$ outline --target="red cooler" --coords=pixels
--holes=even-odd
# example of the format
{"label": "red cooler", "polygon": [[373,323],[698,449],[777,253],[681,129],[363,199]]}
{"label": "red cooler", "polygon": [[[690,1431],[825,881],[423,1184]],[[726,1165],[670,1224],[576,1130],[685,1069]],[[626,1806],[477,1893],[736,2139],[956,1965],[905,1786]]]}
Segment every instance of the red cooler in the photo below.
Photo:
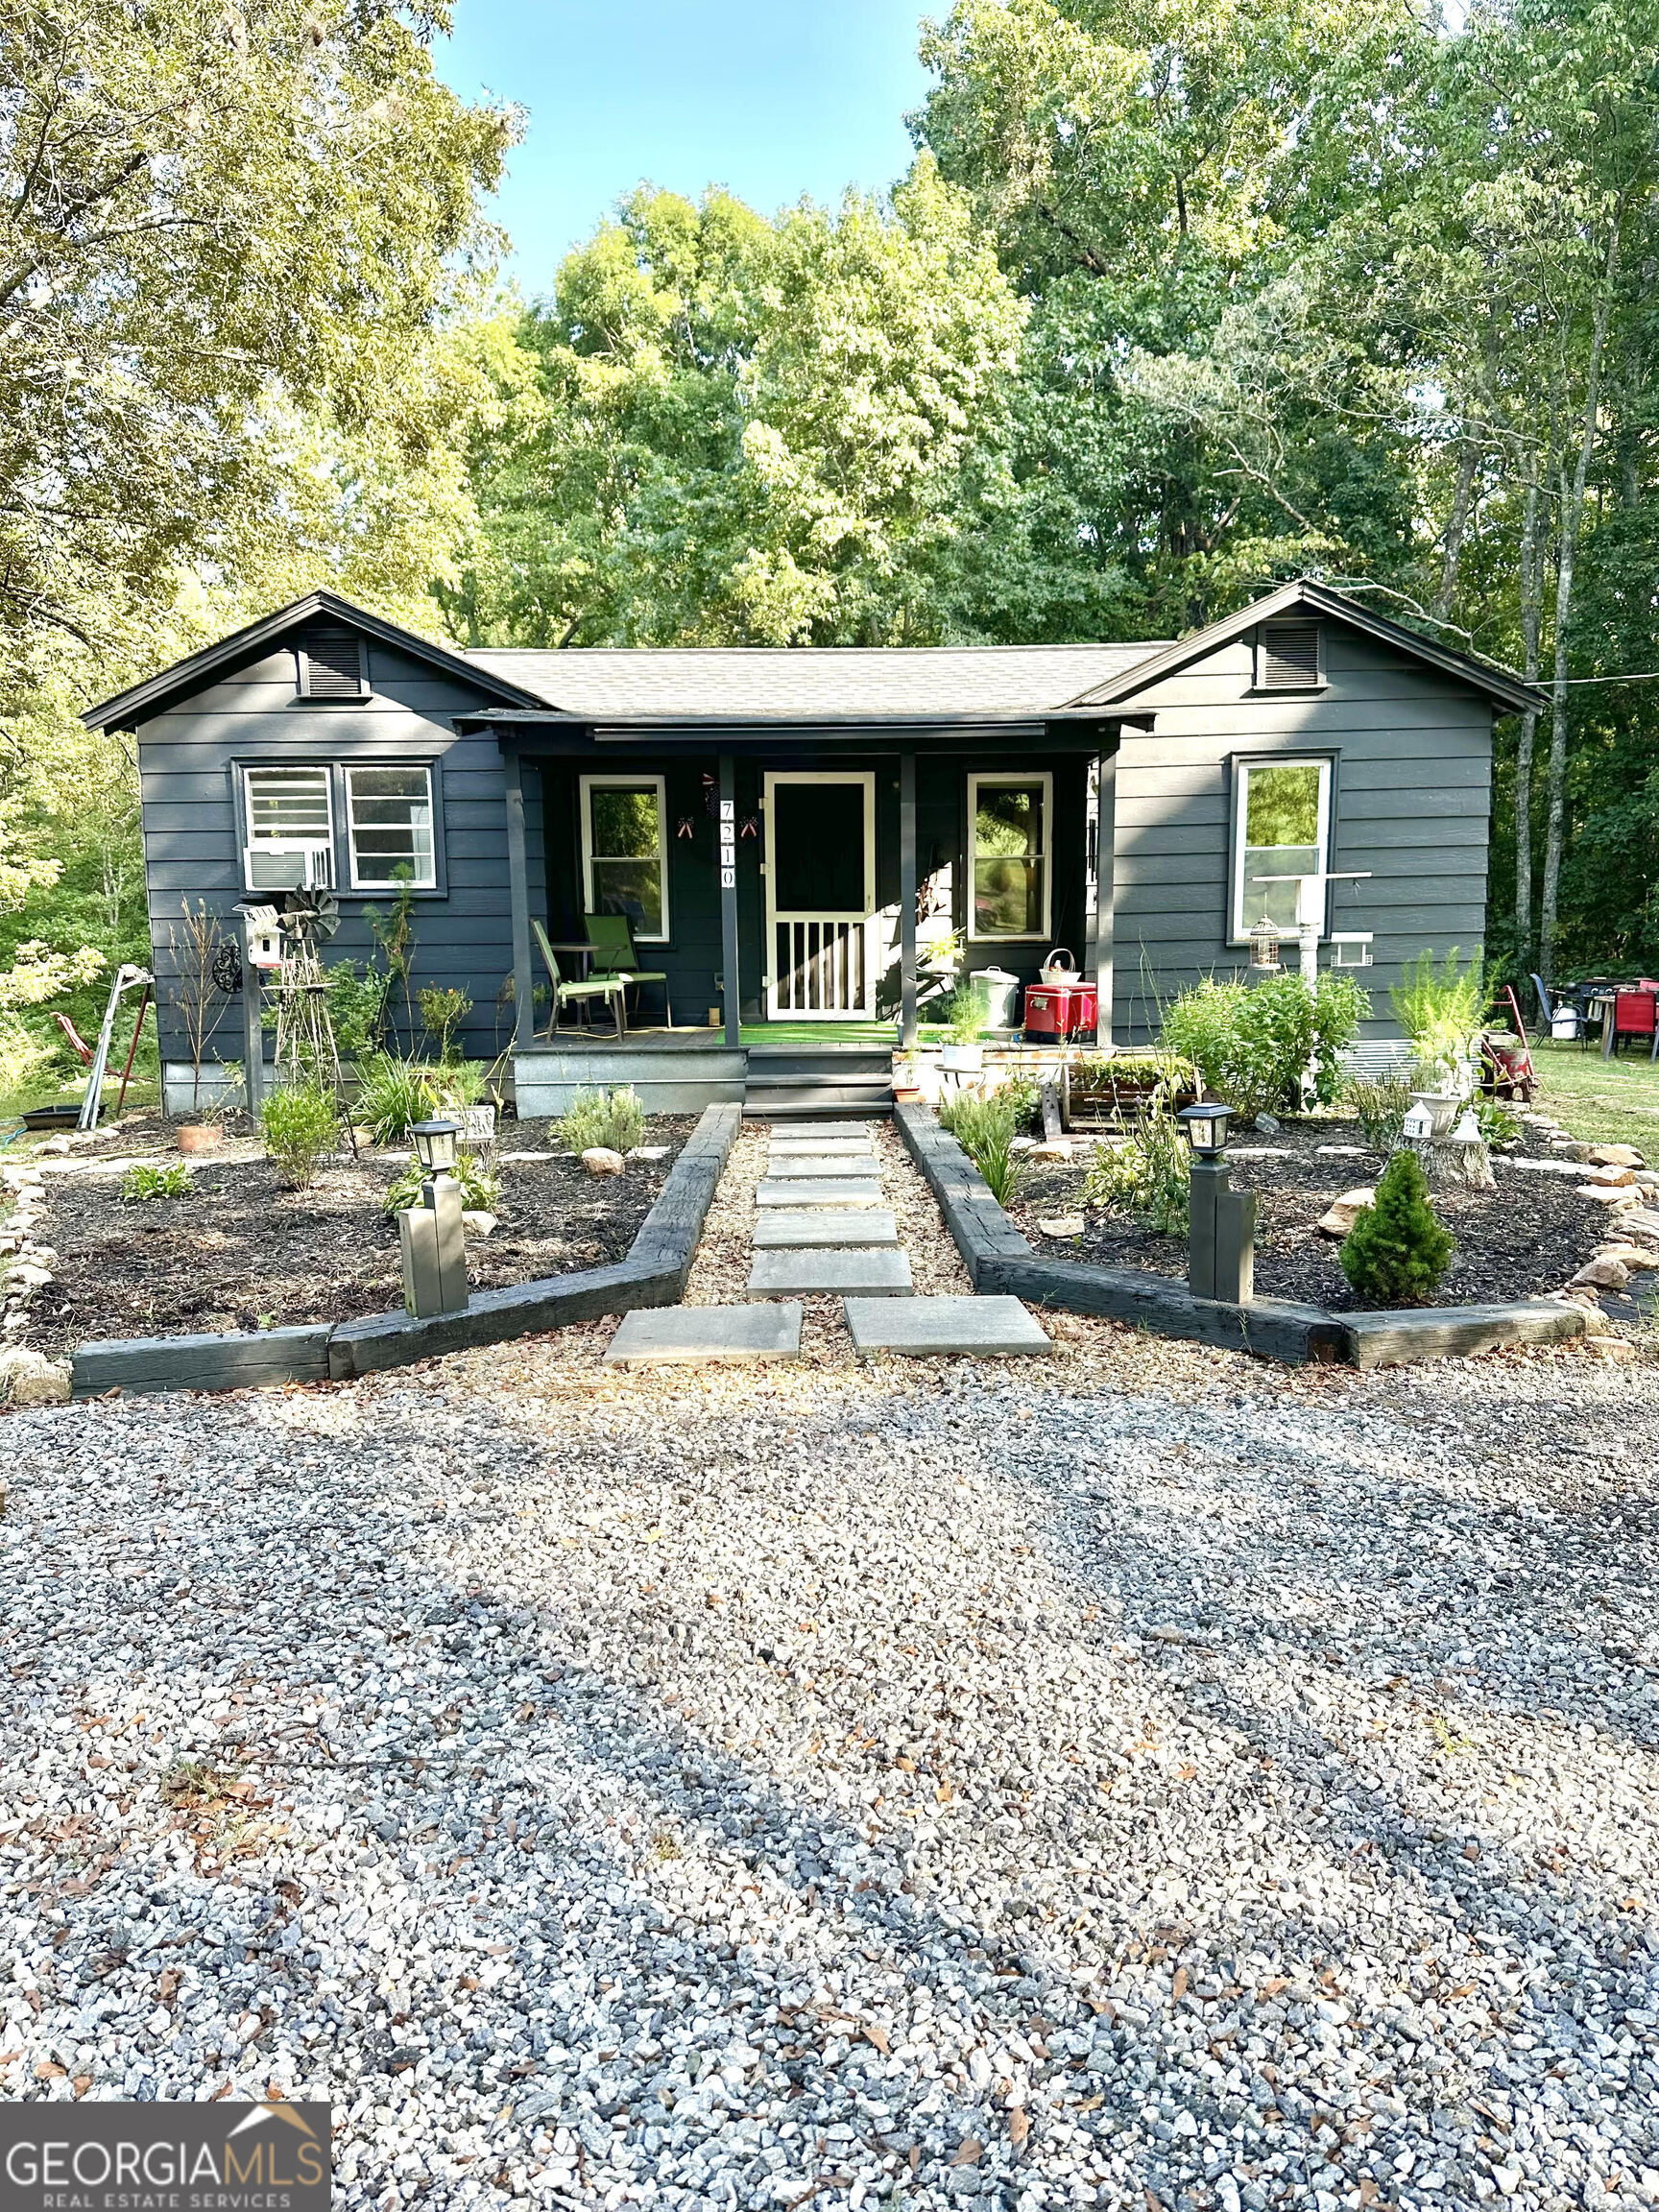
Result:
{"label": "red cooler", "polygon": [[1026,1040],[1070,1041],[1095,1032],[1097,1024],[1097,986],[1093,982],[1080,981],[1073,983],[1038,982],[1025,987],[1023,1033]]}

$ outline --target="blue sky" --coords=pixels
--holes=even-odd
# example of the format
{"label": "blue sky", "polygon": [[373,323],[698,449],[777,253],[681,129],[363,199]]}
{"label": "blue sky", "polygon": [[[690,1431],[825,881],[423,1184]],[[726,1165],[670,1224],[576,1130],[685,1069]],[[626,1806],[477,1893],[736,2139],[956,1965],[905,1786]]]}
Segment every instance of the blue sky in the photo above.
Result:
{"label": "blue sky", "polygon": [[531,297],[548,291],[561,257],[622,194],[643,179],[695,198],[709,181],[724,184],[769,214],[805,193],[833,204],[848,184],[885,190],[907,166],[911,147],[902,118],[921,98],[926,82],[915,57],[924,0],[455,0],[455,36],[437,48],[440,73],[465,98],[490,94],[528,109],[528,126],[495,209],[515,243],[511,272]]}

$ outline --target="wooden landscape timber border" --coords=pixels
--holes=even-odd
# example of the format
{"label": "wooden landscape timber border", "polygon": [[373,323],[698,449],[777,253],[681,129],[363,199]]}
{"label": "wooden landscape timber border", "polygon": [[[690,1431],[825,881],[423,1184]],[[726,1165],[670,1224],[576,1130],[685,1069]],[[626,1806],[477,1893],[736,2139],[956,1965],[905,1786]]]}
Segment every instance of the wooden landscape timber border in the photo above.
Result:
{"label": "wooden landscape timber border", "polygon": [[1153,1273],[1044,1257],[1036,1252],[999,1206],[968,1155],[926,1106],[901,1100],[894,1109],[901,1137],[931,1189],[978,1293],[1012,1293],[1031,1304],[1113,1318],[1149,1331],[1297,1363],[1345,1363],[1361,1368],[1471,1355],[1506,1345],[1558,1341],[1585,1334],[1586,1315],[1575,1303],[1552,1299],[1504,1304],[1337,1313],[1316,1307],[1264,1299],[1242,1306],[1198,1299],[1181,1283]]}
{"label": "wooden landscape timber border", "polygon": [[576,1322],[680,1301],[707,1213],[740,1124],[741,1107],[729,1103],[706,1107],[622,1262],[474,1293],[463,1312],[419,1320],[397,1311],[344,1323],[291,1327],[257,1333],[93,1341],[82,1345],[72,1358],[72,1395],[80,1400],[118,1387],[137,1394],[172,1390],[219,1391],[300,1382],[339,1381],[475,1346],[548,1332]]}

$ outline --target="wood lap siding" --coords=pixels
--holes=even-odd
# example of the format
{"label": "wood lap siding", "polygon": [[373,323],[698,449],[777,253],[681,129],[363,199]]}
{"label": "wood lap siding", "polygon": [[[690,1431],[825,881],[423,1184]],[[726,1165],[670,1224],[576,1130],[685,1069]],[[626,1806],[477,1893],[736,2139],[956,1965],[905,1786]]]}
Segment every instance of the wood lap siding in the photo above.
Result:
{"label": "wood lap siding", "polygon": [[1424,949],[1472,950],[1483,939],[1491,772],[1492,709],[1482,697],[1394,655],[1387,647],[1328,622],[1325,636],[1326,689],[1300,698],[1253,690],[1254,654],[1248,637],[1221,649],[1135,701],[1157,713],[1151,734],[1125,729],[1118,764],[1115,862],[1117,1036],[1119,1042],[1144,1042],[1155,1020],[1142,971],[1153,974],[1153,997],[1166,998],[1210,975],[1241,974],[1247,951],[1228,939],[1234,756],[1329,752],[1336,760],[1330,868],[1374,871],[1370,882],[1335,886],[1334,927],[1374,932],[1373,967],[1351,972],[1373,998],[1372,1036],[1392,1034],[1387,994],[1406,962]]}
{"label": "wood lap siding", "polygon": [[[462,988],[475,1002],[463,1037],[469,1055],[490,1060],[496,1050],[495,995],[512,963],[502,764],[493,737],[454,734],[449,718],[489,703],[488,692],[437,677],[421,662],[371,639],[366,644],[372,695],[357,704],[299,699],[293,650],[288,647],[214,683],[139,728],[139,759],[150,923],[162,992],[161,1041],[164,1059],[180,1062],[189,1051],[166,993],[168,926],[179,924],[184,898],[227,916],[242,896],[242,833],[232,763],[252,757],[269,762],[409,760],[429,763],[441,791],[446,894],[416,899],[416,984]],[[359,894],[343,881],[337,888],[344,921],[325,958],[364,961],[373,950]],[[526,769],[532,902],[544,898],[544,853],[534,770]],[[208,1054],[239,1057],[243,1048],[239,1008],[231,1007]],[[511,1033],[510,1012],[501,1021],[502,1043]]]}

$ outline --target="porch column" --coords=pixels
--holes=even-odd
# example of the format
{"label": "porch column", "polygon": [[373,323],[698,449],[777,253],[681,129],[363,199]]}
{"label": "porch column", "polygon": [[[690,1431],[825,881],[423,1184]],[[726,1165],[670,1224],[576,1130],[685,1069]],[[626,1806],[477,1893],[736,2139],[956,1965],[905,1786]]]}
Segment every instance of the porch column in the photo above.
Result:
{"label": "porch column", "polygon": [[735,854],[734,767],[733,756],[723,753],[718,759],[718,849],[720,877],[724,985],[725,1043],[732,1049],[741,1048],[740,978],[738,961],[738,917]]}
{"label": "porch column", "polygon": [[515,1049],[527,1049],[534,1038],[533,981],[523,793],[518,753],[515,750],[504,750],[504,767],[514,977],[514,1020],[513,1040]]}
{"label": "porch column", "polygon": [[1095,896],[1089,967],[1097,988],[1097,1044],[1103,1048],[1113,1043],[1115,946],[1115,875],[1117,751],[1098,757],[1094,764],[1097,798],[1095,827]]}
{"label": "porch column", "polygon": [[900,764],[900,878],[902,991],[900,1043],[906,1050],[915,1045],[918,1022],[917,928],[918,870],[917,866],[916,757],[913,749],[902,751]]}

